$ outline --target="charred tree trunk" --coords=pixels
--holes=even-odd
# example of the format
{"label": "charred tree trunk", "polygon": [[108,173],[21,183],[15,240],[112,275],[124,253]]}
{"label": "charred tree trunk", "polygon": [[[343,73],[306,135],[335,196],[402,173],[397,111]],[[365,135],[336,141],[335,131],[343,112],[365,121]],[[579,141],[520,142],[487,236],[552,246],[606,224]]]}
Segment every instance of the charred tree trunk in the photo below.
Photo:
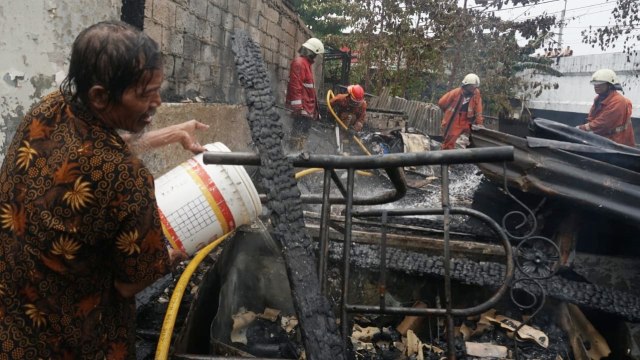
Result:
{"label": "charred tree trunk", "polygon": [[306,233],[299,190],[294,177],[294,168],[284,155],[282,145],[283,131],[279,116],[275,109],[275,99],[272,94],[271,86],[261,54],[261,49],[242,31],[234,35],[233,48],[239,81],[244,88],[248,109],[247,117],[254,142],[259,150],[261,161],[260,171],[264,188],[269,190],[267,205],[271,212],[271,218],[274,230],[274,238],[281,242],[295,307],[299,318],[307,359],[314,360],[345,360],[345,344],[342,344],[334,316],[329,302],[321,293],[311,238]]}

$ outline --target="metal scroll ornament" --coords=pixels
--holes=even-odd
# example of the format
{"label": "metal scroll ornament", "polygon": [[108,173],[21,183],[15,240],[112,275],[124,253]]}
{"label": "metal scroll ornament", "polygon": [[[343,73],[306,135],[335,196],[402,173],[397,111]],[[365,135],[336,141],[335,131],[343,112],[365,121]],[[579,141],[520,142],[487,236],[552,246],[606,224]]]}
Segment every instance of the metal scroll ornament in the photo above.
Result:
{"label": "metal scroll ornament", "polygon": [[511,300],[520,310],[530,312],[530,316],[517,327],[514,332],[514,354],[517,360],[519,352],[517,344],[518,332],[521,328],[528,324],[542,308],[546,300],[546,289],[541,282],[550,278],[556,274],[559,269],[560,261],[560,250],[557,244],[548,238],[536,235],[538,223],[534,212],[510,192],[507,185],[506,164],[503,162],[503,178],[504,190],[509,197],[522,207],[523,211],[511,211],[504,215],[502,222],[503,230],[515,246],[514,259],[517,270],[510,291]]}

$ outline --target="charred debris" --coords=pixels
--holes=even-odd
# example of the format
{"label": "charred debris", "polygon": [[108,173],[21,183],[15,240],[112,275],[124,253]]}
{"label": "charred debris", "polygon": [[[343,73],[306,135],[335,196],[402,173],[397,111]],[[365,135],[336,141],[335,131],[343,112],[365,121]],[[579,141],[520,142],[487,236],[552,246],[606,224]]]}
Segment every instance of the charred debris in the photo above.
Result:
{"label": "charred debris", "polygon": [[[404,149],[408,137],[396,128],[363,136],[366,144],[384,156],[334,156],[336,145],[332,126],[320,125],[312,129],[306,152],[290,154],[282,146],[285,134],[259,50],[242,32],[233,38],[238,76],[247,96],[248,118],[257,153],[205,153],[204,162],[243,165],[255,170],[253,177],[269,210],[256,224],[239,230],[221,249],[208,256],[188,286],[174,332],[171,356],[177,359],[261,358],[276,359],[391,359],[491,358],[570,359],[638,358],[640,307],[636,238],[638,169],[631,167],[639,152],[572,139],[572,131],[544,121],[537,121],[538,133],[527,140],[488,129],[474,129],[471,138],[472,148],[438,152],[438,143],[417,132],[406,132],[420,139],[418,149]],[[173,280],[171,275],[138,297],[139,359],[152,359]],[[322,170],[295,181],[294,174],[309,167]]]}

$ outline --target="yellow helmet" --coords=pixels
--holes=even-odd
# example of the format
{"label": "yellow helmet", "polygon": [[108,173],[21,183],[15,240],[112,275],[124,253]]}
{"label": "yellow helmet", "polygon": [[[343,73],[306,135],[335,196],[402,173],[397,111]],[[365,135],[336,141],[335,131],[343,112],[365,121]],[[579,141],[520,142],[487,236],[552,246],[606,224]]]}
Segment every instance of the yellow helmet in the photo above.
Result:
{"label": "yellow helmet", "polygon": [[479,77],[475,74],[473,73],[469,73],[471,74],[467,74],[462,81],[462,85],[471,85],[480,86],[480,81]]}
{"label": "yellow helmet", "polygon": [[608,84],[614,85],[618,83],[617,75],[613,70],[609,69],[600,69],[593,73],[591,83],[593,85],[597,85],[605,83],[610,83]]}

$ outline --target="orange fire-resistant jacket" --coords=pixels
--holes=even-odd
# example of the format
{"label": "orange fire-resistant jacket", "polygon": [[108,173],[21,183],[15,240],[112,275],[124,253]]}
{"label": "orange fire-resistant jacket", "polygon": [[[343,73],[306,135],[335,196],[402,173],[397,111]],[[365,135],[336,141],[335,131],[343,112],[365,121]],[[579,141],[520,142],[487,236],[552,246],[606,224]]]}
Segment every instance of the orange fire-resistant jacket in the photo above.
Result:
{"label": "orange fire-resistant jacket", "polygon": [[365,100],[360,103],[355,103],[351,101],[348,94],[339,94],[330,100],[330,104],[338,116],[345,124],[347,126],[353,127],[356,131],[360,131],[365,122],[366,108],[366,104]]}
{"label": "orange fire-resistant jacket", "polygon": [[587,117],[587,124],[581,125],[580,128],[608,138],[618,143],[630,146],[635,146],[634,130],[631,123],[632,105],[631,101],[616,91],[612,91],[605,99],[601,101],[599,108],[596,108],[596,101],[597,95]]}
{"label": "orange fire-resistant jacket", "polygon": [[438,105],[444,112],[441,124],[444,132],[446,129],[449,121],[453,121],[446,135],[445,133],[442,149],[451,149],[455,147],[455,143],[457,139],[462,133],[469,132],[472,124],[483,125],[484,121],[482,113],[482,102],[480,90],[476,88],[469,102],[467,112],[461,112],[460,110],[453,116],[457,106],[459,110],[462,105],[460,100],[463,95],[463,88],[459,87],[448,92],[439,99]]}

